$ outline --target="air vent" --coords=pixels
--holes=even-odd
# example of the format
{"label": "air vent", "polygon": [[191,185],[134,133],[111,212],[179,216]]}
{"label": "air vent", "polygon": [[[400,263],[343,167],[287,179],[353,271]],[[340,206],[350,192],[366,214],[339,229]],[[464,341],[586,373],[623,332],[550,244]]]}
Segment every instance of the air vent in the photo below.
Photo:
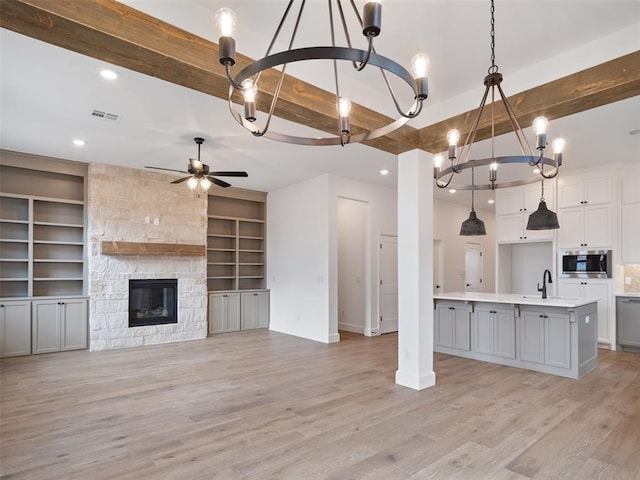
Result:
{"label": "air vent", "polygon": [[91,114],[92,117],[100,119],[105,121],[118,123],[120,119],[120,115],[112,113],[102,111],[98,110],[93,110]]}

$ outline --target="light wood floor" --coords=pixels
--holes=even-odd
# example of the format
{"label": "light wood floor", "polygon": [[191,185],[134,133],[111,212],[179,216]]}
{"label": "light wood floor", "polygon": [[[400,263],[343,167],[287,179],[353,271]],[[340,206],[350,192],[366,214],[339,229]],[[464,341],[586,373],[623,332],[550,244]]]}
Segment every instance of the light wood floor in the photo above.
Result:
{"label": "light wood floor", "polygon": [[7,359],[1,361],[1,470],[3,479],[295,479],[551,479],[639,479],[640,475],[640,354],[600,351],[598,368],[579,381],[437,354],[435,364],[437,386],[420,392],[394,385],[397,335],[368,338],[342,332],[341,344],[324,345],[266,330],[216,336],[200,341],[96,353],[81,351]]}

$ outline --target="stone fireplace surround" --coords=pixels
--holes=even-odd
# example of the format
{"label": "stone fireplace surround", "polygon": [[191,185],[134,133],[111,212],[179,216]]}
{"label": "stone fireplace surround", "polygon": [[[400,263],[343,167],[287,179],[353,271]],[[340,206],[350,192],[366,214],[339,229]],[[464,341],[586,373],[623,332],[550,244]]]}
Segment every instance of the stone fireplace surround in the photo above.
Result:
{"label": "stone fireplace surround", "polygon": [[[90,163],[87,184],[87,217],[88,231],[87,272],[90,301],[89,323],[90,349],[94,351],[165,343],[204,338],[207,334],[207,310],[206,257],[201,255],[185,256],[161,255],[105,255],[102,251],[102,242],[109,241],[174,244],[206,244],[207,214],[207,196],[198,197],[182,185],[169,185],[174,177],[165,174],[97,163]],[[173,324],[133,327],[128,326],[128,299],[129,279],[149,279],[154,278],[178,278],[178,324]],[[157,217],[158,225],[153,224]]]}

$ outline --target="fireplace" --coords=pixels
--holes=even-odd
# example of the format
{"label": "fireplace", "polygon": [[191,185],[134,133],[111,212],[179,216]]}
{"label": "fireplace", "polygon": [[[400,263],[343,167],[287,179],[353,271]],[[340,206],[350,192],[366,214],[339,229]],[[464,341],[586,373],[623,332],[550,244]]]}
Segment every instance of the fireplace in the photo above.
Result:
{"label": "fireplace", "polygon": [[129,280],[129,327],[177,323],[177,279],[142,279],[140,280]]}

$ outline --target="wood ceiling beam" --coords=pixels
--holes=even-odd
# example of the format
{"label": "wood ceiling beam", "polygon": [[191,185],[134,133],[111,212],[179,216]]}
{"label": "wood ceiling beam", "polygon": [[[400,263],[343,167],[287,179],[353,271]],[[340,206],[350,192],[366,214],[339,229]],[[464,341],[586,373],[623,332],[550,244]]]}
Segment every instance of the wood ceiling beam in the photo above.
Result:
{"label": "wood ceiling beam", "polygon": [[[228,84],[224,70],[218,61],[218,48],[216,44],[113,0],[70,0],[62,1],[40,0],[2,0],[0,7],[0,26],[61,47],[226,100],[228,93]],[[535,116],[542,114],[552,119],[573,114],[640,94],[640,51],[619,58],[511,96],[509,101],[521,125],[529,125]],[[330,133],[335,132],[336,126],[334,94],[287,75],[275,114],[281,118]],[[446,150],[445,134],[451,128],[459,128],[463,139],[472,122],[473,110],[418,130],[407,125],[386,136],[365,143],[371,146],[395,154],[417,148],[432,152]],[[350,118],[354,134],[388,124],[390,118],[355,104]],[[261,76],[261,87],[273,92],[279,73],[270,69]],[[481,119],[476,142],[491,136],[489,117]],[[510,132],[507,116],[498,109],[496,134]],[[250,58],[238,54],[237,71],[251,62]],[[268,94],[262,95],[258,107],[264,111],[271,99]]]}
{"label": "wood ceiling beam", "polygon": [[[509,102],[521,127],[527,127],[531,125],[534,118],[542,114],[550,120],[570,115],[635,96],[640,95],[640,50],[632,53],[544,84],[508,97]],[[457,128],[461,133],[461,138],[465,139],[473,121],[477,109],[467,112],[423,128],[419,131],[419,148],[431,152],[441,152],[447,149],[446,133],[453,128]],[[475,141],[491,138],[490,103],[488,103],[479,124]],[[501,105],[496,108],[496,121],[495,126],[496,136],[512,131],[511,125]],[[478,93],[479,102],[483,89],[479,88]]]}
{"label": "wood ceiling beam", "polygon": [[[40,0],[3,0],[0,9],[0,26],[42,41],[226,100],[229,88],[224,69],[218,61],[218,45],[125,5],[112,0],[70,0],[62,1]],[[274,113],[278,117],[333,134],[337,131],[334,94],[287,75]],[[418,143],[418,130],[406,125],[391,134],[365,143],[376,148],[395,154],[416,148]],[[392,119],[354,103],[350,117],[353,134],[387,125]],[[257,106],[265,112],[272,98],[262,91],[273,92],[280,73],[272,69],[264,72],[261,77],[261,98]],[[239,54],[234,71],[238,71],[253,60]]]}

